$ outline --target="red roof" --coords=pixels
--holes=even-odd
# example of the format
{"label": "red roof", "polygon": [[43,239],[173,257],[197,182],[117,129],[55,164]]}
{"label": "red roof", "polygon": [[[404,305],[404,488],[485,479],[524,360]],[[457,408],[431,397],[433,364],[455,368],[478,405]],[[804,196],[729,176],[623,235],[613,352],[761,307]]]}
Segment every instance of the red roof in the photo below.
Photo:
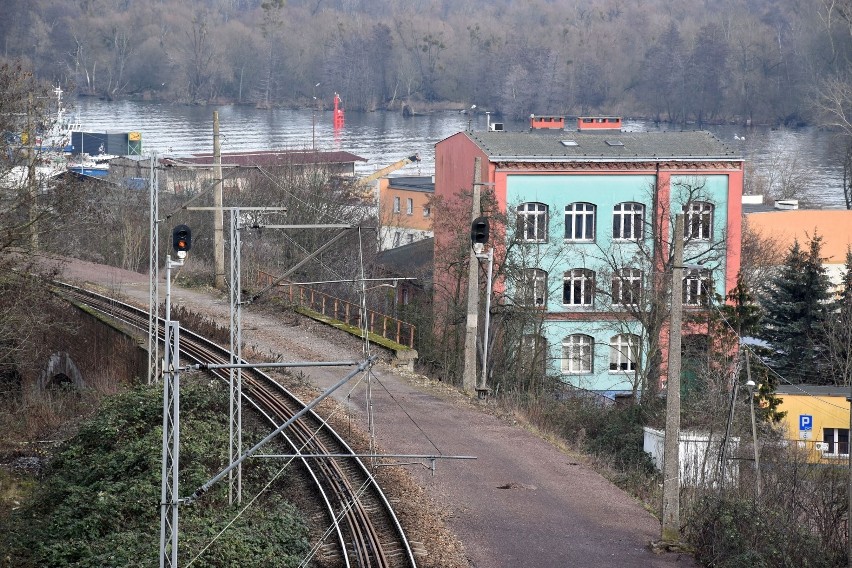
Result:
{"label": "red roof", "polygon": [[[321,164],[330,164],[353,163],[359,161],[366,163],[366,159],[345,151],[336,151],[328,152],[308,150],[286,150],[282,151],[254,151],[221,153],[222,164],[245,166],[275,166]],[[213,152],[179,157],[164,158],[162,162],[166,165],[192,164],[213,166]]]}

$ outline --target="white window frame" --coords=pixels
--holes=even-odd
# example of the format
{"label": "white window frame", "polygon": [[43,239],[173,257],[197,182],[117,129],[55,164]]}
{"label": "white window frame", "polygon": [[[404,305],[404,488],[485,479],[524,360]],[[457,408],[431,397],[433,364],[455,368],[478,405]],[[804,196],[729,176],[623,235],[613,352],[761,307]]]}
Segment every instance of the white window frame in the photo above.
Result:
{"label": "white window frame", "polygon": [[516,210],[516,231],[519,240],[523,242],[547,242],[548,238],[549,214],[549,208],[546,204],[538,202],[527,202],[518,206]]}
{"label": "white window frame", "polygon": [[624,268],[614,272],[612,279],[612,305],[623,306],[635,305],[639,303],[641,297],[642,289],[643,275],[641,269],[631,268]]}
{"label": "white window frame", "polygon": [[[828,445],[828,448],[822,454],[826,456],[841,458],[848,458],[849,442],[849,428],[823,428],[823,437],[822,441]],[[840,434],[841,431],[845,431],[847,440],[846,442],[847,448],[847,453],[840,453]]]}
{"label": "white window frame", "polygon": [[423,207],[423,217],[429,217],[431,212],[430,207],[427,205]]}
{"label": "white window frame", "polygon": [[395,231],[393,235],[393,242],[392,247],[395,248],[400,246],[402,233],[399,231]]}
{"label": "white window frame", "polygon": [[407,206],[406,211],[407,215],[413,215],[413,198],[407,198],[406,205]]}
{"label": "white window frame", "polygon": [[542,308],[546,308],[547,302],[547,285],[548,273],[538,268],[524,268],[522,271],[518,300],[520,304],[527,307]]}
{"label": "white window frame", "polygon": [[595,280],[596,276],[595,272],[589,269],[581,268],[575,268],[565,272],[563,282],[563,305],[568,306],[584,306],[588,307],[594,305],[595,289]]}
{"label": "white window frame", "polygon": [[[595,242],[596,238],[596,205],[586,202],[577,202],[569,204],[565,208],[565,241],[570,242]],[[577,236],[578,228],[581,236]]]}
{"label": "white window frame", "polygon": [[684,275],[682,289],[682,304],[686,307],[694,307],[707,306],[712,296],[712,276],[710,270],[704,269],[690,269]]}
{"label": "white window frame", "polygon": [[584,334],[573,334],[564,338],[562,344],[562,350],[561,369],[563,374],[592,374],[594,370],[594,338]]}
{"label": "white window frame", "polygon": [[393,199],[393,212],[396,213],[400,213],[401,209],[401,201],[399,196],[395,196]]}
{"label": "white window frame", "polygon": [[704,201],[695,201],[687,204],[683,209],[685,217],[684,222],[684,239],[690,241],[712,241],[715,209],[714,204]]}
{"label": "white window frame", "polygon": [[636,372],[636,351],[639,339],[635,334],[619,334],[614,336],[610,340],[610,352],[609,369],[611,373]]}
{"label": "white window frame", "polygon": [[622,202],[615,205],[613,209],[613,230],[612,232],[613,240],[620,241],[638,241],[644,238],[645,205],[637,202]]}

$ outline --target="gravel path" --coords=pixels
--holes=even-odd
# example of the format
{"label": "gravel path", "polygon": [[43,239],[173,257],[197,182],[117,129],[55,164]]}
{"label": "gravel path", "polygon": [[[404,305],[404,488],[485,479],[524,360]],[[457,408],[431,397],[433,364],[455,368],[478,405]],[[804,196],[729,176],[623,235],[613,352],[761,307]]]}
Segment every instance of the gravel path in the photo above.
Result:
{"label": "gravel path", "polygon": [[[577,459],[519,426],[482,410],[480,403],[422,377],[410,376],[382,363],[374,368],[375,380],[371,385],[377,442],[385,453],[478,457],[474,460],[437,459],[434,474],[423,466],[409,466],[409,474],[443,510],[445,523],[463,544],[469,566],[480,568],[557,567],[694,567],[694,561],[686,555],[673,554],[657,555],[650,551],[647,543],[659,537],[660,523],[629,496]],[[247,347],[266,354],[280,355],[283,361],[353,360],[361,358],[361,341],[306,319],[286,317],[259,306],[243,309],[243,337]],[[115,293],[147,307],[147,276],[74,260],[65,269],[66,281],[96,284],[101,290]],[[174,287],[172,306],[182,306],[228,325],[228,299],[214,292]],[[366,383],[346,384],[335,396],[359,424],[366,424]],[[318,388],[326,388],[346,374],[339,369],[308,368],[304,372]]]}

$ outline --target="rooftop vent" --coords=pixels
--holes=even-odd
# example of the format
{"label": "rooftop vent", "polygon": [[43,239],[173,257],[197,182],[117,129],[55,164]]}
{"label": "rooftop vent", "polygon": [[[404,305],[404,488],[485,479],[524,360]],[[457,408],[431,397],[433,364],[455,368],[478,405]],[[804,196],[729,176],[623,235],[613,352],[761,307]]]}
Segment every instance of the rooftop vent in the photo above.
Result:
{"label": "rooftop vent", "polygon": [[776,200],[774,204],[775,209],[782,210],[795,210],[799,209],[799,204],[798,200],[792,199],[785,200]]}
{"label": "rooftop vent", "polygon": [[610,146],[624,146],[623,142],[619,140],[606,140],[606,144]]}
{"label": "rooftop vent", "polygon": [[493,131],[504,131],[504,124],[502,123],[493,123],[491,124],[490,125],[490,130]]}
{"label": "rooftop vent", "polygon": [[576,140],[570,139],[565,139],[560,142],[565,146],[578,146],[578,142]]}

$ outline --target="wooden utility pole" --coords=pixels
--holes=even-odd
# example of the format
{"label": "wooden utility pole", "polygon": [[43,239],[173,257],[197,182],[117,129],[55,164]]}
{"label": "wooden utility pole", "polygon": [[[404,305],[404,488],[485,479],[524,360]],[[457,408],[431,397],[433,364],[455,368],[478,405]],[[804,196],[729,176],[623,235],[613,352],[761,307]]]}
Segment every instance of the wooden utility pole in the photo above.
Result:
{"label": "wooden utility pole", "polygon": [[[478,285],[479,263],[475,252],[470,245],[469,258],[468,296],[464,364],[462,386],[464,391],[473,392],[476,385],[476,359],[478,327],[479,283]],[[481,213],[480,191],[481,183],[481,158],[476,156],[474,170],[471,224]],[[465,236],[469,232],[465,231]]]}
{"label": "wooden utility pole", "polygon": [[673,237],[674,247],[672,269],[671,298],[666,409],[666,422],[664,444],[664,465],[662,521],[662,540],[668,542],[676,542],[680,540],[680,518],[679,514],[680,468],[679,445],[680,415],[681,406],[680,398],[681,350],[682,314],[683,248],[684,219],[682,214],[677,214],[675,220]]}
{"label": "wooden utility pole", "polygon": [[218,111],[213,111],[213,142],[215,187],[214,188],[214,227],[214,287],[220,290],[225,290],[225,256],[224,247],[223,192],[221,156],[221,144],[219,130],[219,120]]}

